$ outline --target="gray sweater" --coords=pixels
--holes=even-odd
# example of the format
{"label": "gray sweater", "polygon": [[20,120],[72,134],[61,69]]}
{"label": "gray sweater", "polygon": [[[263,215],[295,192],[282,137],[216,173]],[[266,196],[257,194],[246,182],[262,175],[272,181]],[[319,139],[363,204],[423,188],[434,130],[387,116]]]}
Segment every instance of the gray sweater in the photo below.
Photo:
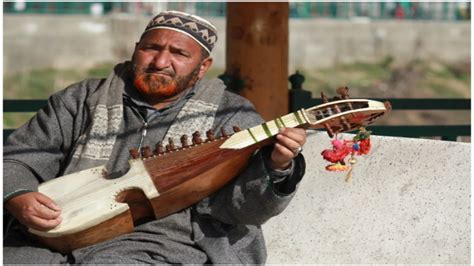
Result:
{"label": "gray sweater", "polygon": [[[138,263],[264,263],[267,256],[261,226],[270,218],[282,212],[289,203],[304,172],[304,160],[301,154],[293,162],[293,171],[281,188],[271,182],[272,173],[266,165],[272,147],[261,149],[252,157],[246,170],[218,192],[186,209],[162,219],[145,222],[135,227],[135,231],[108,241],[73,251],[72,254],[60,254],[45,248],[29,237],[22,225],[11,227],[4,241],[4,263]],[[65,174],[91,167],[78,165],[71,168],[73,153],[81,136],[91,123],[89,103],[101,86],[103,79],[90,79],[73,85],[51,96],[46,107],[40,110],[34,118],[11,135],[4,146],[4,201],[27,191],[36,191],[38,184]],[[112,154],[114,164],[106,164],[114,171],[120,171],[130,158],[128,151],[140,142],[144,119],[148,121],[148,132],[142,143],[153,148],[157,141],[162,140],[179,111],[200,86],[215,85],[217,81],[201,83],[170,107],[160,110],[155,110],[144,102],[127,80],[124,91],[116,91],[123,96],[123,129],[117,136]],[[213,125],[214,133],[224,126],[229,133],[234,124],[245,129],[263,122],[251,103],[243,98],[230,92],[224,92],[219,102]]]}

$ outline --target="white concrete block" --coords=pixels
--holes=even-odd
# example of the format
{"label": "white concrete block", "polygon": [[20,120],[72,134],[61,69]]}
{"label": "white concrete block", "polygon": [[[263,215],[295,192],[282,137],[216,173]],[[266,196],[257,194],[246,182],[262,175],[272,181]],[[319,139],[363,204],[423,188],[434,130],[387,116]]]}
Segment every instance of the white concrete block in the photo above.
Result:
{"label": "white concrete block", "polygon": [[[268,263],[417,263],[470,263],[470,144],[432,140],[372,136],[372,150],[369,155],[359,156],[351,183],[344,183],[345,172],[328,172],[324,168],[327,163],[319,153],[324,149],[330,148],[330,140],[325,133],[314,133],[309,135],[304,151],[307,164],[306,174],[293,201],[283,213],[268,222],[263,226],[268,248]],[[352,138],[351,134],[343,138]]]}

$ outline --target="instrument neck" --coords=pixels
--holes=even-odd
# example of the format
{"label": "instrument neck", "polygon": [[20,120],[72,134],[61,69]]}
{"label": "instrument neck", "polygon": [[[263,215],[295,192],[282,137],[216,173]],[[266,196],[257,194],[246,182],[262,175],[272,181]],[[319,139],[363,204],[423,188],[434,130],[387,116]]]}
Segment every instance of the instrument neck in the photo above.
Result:
{"label": "instrument neck", "polygon": [[220,146],[220,148],[233,149],[240,149],[260,142],[277,135],[282,128],[292,128],[302,126],[309,123],[305,110],[303,109],[297,111],[264,123],[259,125],[239,132],[233,135]]}

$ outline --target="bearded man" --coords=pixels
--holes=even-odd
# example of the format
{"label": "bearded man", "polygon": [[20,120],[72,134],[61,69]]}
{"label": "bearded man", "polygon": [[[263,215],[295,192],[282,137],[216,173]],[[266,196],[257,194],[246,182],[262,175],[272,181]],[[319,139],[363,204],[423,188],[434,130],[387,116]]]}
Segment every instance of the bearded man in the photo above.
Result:
{"label": "bearded man", "polygon": [[38,242],[27,232],[27,227],[44,232],[62,223],[61,207],[45,195],[37,192],[39,184],[57,177],[102,165],[111,173],[125,173],[131,147],[136,147],[141,151],[144,146],[154,146],[158,141],[178,138],[184,134],[191,135],[196,131],[205,131],[211,128],[216,132],[223,127],[229,132],[234,125],[247,128],[260,124],[262,120],[250,102],[239,96],[226,91],[222,81],[203,79],[212,64],[211,51],[217,39],[216,29],[211,23],[199,17],[175,11],[167,11],[159,14],[150,21],[135,48],[131,61],[118,64],[107,79],[88,79],[72,85],[50,97],[47,106],[42,109],[27,123],[12,134],[4,147],[4,205],[11,219],[7,223],[3,249],[4,263],[125,263],[264,263],[267,256],[261,226],[267,220],[283,211],[291,199],[304,173],[305,163],[300,151],[306,140],[304,129],[284,129],[277,135],[275,144],[261,149],[252,156],[246,169],[219,191],[189,207],[159,220],[151,219],[136,222],[134,232],[64,254],[49,249]]}

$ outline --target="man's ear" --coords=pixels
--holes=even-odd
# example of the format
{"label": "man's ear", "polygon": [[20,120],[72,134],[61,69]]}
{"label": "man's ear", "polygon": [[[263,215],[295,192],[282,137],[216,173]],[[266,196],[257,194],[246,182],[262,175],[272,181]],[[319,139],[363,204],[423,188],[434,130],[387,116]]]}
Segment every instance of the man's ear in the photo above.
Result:
{"label": "man's ear", "polygon": [[208,57],[202,61],[199,72],[198,77],[200,79],[202,79],[204,77],[208,70],[211,66],[213,62],[213,61],[212,57]]}

